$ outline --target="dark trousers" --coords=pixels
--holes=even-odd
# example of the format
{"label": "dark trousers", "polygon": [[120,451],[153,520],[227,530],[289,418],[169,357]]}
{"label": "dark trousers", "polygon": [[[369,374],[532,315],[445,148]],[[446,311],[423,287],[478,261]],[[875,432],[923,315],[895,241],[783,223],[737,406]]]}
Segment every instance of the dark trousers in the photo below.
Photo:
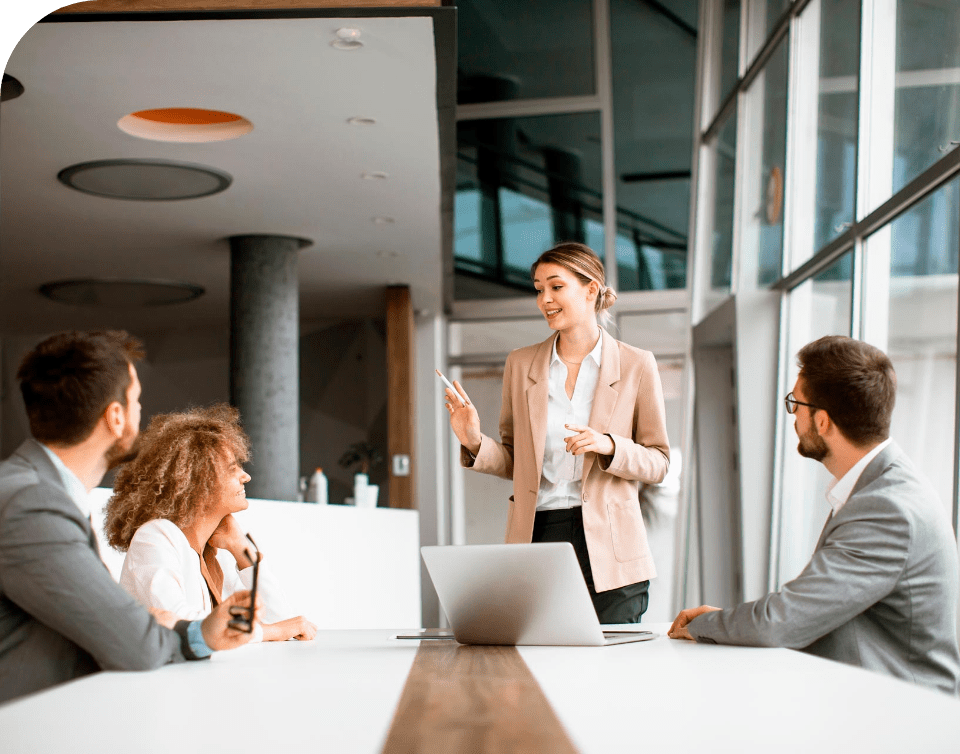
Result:
{"label": "dark trousers", "polygon": [[535,518],[532,542],[570,542],[573,546],[597,614],[601,624],[639,623],[648,605],[648,594],[649,580],[598,593],[595,590],[585,537],[581,506],[568,509],[537,511]]}

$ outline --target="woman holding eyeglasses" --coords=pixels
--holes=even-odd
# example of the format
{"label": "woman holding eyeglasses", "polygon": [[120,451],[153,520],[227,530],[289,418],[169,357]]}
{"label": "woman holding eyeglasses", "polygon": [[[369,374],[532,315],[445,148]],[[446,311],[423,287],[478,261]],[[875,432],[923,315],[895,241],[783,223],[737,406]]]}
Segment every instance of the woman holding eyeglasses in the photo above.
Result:
{"label": "woman holding eyeglasses", "polygon": [[225,404],[208,408],[155,416],[141,437],[138,456],[119,470],[114,485],[115,494],[108,501],[104,528],[110,545],[126,553],[119,583],[145,606],[169,611],[188,621],[203,617],[231,593],[252,588],[255,560],[258,564],[258,589],[263,601],[262,640],[313,639],[317,627],[302,616],[291,617],[286,603],[253,541],[242,530],[232,514],[248,508],[244,485],[250,478],[241,465],[249,457],[249,441],[239,424],[239,412]]}
{"label": "woman holding eyeglasses", "polygon": [[640,510],[639,485],[660,483],[669,468],[669,450],[661,385],[653,354],[614,340],[604,329],[617,294],[605,285],[604,268],[596,254],[582,243],[563,243],[542,254],[530,269],[539,308],[553,333],[546,341],[510,352],[504,370],[499,443],[481,432],[478,413],[460,384],[454,383],[459,396],[447,388],[446,402],[452,429],[460,441],[462,466],[514,481],[505,538],[508,543],[567,541],[572,543],[601,623],[637,623],[647,606],[649,580],[656,575]]}

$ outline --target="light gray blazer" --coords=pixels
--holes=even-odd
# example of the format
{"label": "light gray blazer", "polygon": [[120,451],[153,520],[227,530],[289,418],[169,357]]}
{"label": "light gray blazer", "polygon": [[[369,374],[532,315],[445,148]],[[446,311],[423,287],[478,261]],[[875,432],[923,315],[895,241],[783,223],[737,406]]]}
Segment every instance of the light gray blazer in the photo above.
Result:
{"label": "light gray blazer", "polygon": [[65,490],[58,471],[39,444],[29,439],[9,458],[0,463],[0,703],[101,669],[118,670],[150,669],[183,658],[180,635],[157,624],[148,612],[114,581],[99,556],[96,539],[90,525]]}
{"label": "light gray blazer", "polygon": [[957,545],[947,515],[934,490],[895,443],[890,443],[864,470],[845,505],[827,521],[812,558],[798,577],[759,600],[697,617],[687,626],[692,636],[702,642],[751,646],[787,647],[902,678],[957,695],[960,685],[960,656],[957,637],[958,575]]}

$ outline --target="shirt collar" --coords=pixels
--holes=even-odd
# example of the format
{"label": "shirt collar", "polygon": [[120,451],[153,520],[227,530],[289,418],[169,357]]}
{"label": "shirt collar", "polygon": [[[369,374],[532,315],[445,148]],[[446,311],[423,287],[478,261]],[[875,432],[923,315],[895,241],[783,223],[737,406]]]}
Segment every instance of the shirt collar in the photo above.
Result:
{"label": "shirt collar", "polygon": [[56,468],[67,492],[70,497],[84,516],[90,518],[92,508],[89,493],[85,486],[72,470],[70,470],[58,456],[44,444],[40,443],[40,445]]}
{"label": "shirt collar", "polygon": [[[598,329],[598,339],[596,344],[589,354],[584,358],[589,358],[593,360],[599,368],[601,362],[602,346],[603,342],[602,331]],[[555,363],[562,362],[557,350],[558,337],[554,338],[552,351],[551,366]]]}
{"label": "shirt collar", "polygon": [[838,513],[848,499],[866,466],[885,448],[890,444],[892,439],[888,438],[870,451],[862,458],[839,480],[834,479],[827,487],[826,497],[833,510],[834,514]]}

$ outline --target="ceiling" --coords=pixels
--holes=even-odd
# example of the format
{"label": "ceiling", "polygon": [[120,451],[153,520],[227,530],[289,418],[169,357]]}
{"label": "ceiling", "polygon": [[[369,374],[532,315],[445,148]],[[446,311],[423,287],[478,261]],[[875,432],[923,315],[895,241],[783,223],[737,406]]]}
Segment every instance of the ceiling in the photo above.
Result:
{"label": "ceiling", "polygon": [[[229,314],[229,235],[278,234],[310,238],[315,243],[299,253],[301,321],[313,321],[383,315],[383,286],[409,283],[416,309],[437,312],[441,307],[442,272],[440,159],[433,18],[425,15],[408,17],[227,19],[44,23],[31,27],[11,55],[6,72],[21,81],[26,93],[0,107],[0,325],[3,332],[45,332],[58,329],[120,326],[142,333],[187,327],[227,327]],[[232,175],[233,183],[224,193],[191,200],[146,202],[102,198],[71,190],[57,180],[57,172],[76,163],[121,158],[155,158],[203,164]],[[37,293],[41,283],[87,277],[171,279],[202,285],[207,292],[196,301],[169,306],[118,310],[79,307],[49,301]],[[136,138],[118,129],[117,120],[133,111],[163,107],[197,107],[238,113],[254,123],[253,132],[234,140],[202,144],[163,143]],[[360,28],[363,49],[342,52],[329,44],[340,27]],[[355,116],[375,118],[375,126],[351,126],[346,121]],[[385,171],[387,180],[364,180],[364,171]],[[394,223],[376,224],[374,217],[392,217]]]}

